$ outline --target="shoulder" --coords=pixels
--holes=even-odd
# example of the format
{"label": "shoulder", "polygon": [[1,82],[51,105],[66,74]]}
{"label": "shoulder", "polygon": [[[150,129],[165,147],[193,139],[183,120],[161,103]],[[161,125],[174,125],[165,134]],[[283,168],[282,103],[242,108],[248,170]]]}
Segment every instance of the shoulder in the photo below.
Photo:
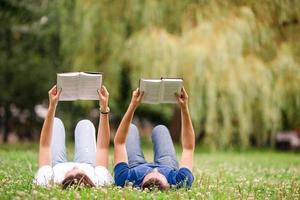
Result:
{"label": "shoulder", "polygon": [[44,165],[40,167],[39,168],[37,172],[37,173],[41,172],[52,171],[52,167],[49,165]]}
{"label": "shoulder", "polygon": [[36,176],[44,175],[51,174],[52,176],[53,172],[53,168],[49,165],[43,165],[45,166],[41,166],[36,173]]}
{"label": "shoulder", "polygon": [[36,185],[43,186],[47,186],[51,183],[50,182],[53,178],[53,170],[51,166],[49,165],[43,165],[45,166],[41,166],[36,173],[33,181]]}
{"label": "shoulder", "polygon": [[182,174],[192,175],[193,177],[192,171],[189,169],[185,167],[181,167],[178,171],[178,173],[184,173]]}
{"label": "shoulder", "polygon": [[114,182],[113,178],[111,174],[106,167],[102,166],[99,165],[94,168],[96,179],[96,185],[99,186],[112,185]]}
{"label": "shoulder", "polygon": [[183,167],[184,168],[181,168],[177,171],[176,176],[176,184],[177,186],[182,187],[184,186],[189,188],[191,187],[194,180],[194,177],[191,171],[187,168]]}
{"label": "shoulder", "polygon": [[116,165],[115,164],[114,171],[114,176],[115,182],[117,186],[122,186],[122,188],[125,184],[125,180],[126,181],[130,170],[128,164],[125,162],[121,162]]}
{"label": "shoulder", "polygon": [[125,170],[129,170],[129,166],[128,163],[124,162],[119,162],[121,163],[116,164],[114,168],[114,169],[115,174],[117,170],[117,172],[121,170],[121,171]]}

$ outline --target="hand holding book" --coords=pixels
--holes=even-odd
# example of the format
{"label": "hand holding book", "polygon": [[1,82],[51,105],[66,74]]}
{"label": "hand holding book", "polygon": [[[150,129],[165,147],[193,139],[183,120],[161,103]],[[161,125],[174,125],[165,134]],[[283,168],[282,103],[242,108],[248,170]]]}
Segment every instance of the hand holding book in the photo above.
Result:
{"label": "hand holding book", "polygon": [[181,109],[187,107],[188,103],[188,96],[187,92],[186,92],[184,87],[182,87],[181,90],[180,94],[176,93],[175,94],[175,95],[177,99],[177,103],[180,107]]}
{"label": "hand holding book", "polygon": [[131,102],[130,104],[135,108],[137,108],[141,102],[143,97],[144,93],[142,90],[141,92],[139,88],[137,88],[137,89],[133,91],[132,96]]}
{"label": "hand holding book", "polygon": [[101,89],[98,90],[99,100],[99,105],[101,109],[105,109],[105,111],[108,107],[109,93],[104,85],[103,86],[102,84]]}
{"label": "hand holding book", "polygon": [[56,85],[55,85],[48,91],[49,99],[49,107],[54,107],[54,108],[56,107],[59,100],[59,99],[61,92],[61,90],[62,89],[58,90]]}

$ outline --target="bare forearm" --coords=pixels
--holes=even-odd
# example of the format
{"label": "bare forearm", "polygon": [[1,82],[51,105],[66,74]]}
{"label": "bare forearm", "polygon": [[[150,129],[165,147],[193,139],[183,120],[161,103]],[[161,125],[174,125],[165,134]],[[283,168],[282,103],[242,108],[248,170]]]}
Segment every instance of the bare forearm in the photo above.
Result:
{"label": "bare forearm", "polygon": [[40,138],[39,155],[39,167],[46,165],[51,165],[51,148],[52,132],[56,107],[49,106],[49,108],[43,125]]}
{"label": "bare forearm", "polygon": [[130,104],[118,128],[114,141],[114,163],[117,164],[120,162],[124,162],[128,163],[127,153],[125,144],[131,122],[135,111],[135,107]]}
{"label": "bare forearm", "polygon": [[195,144],[195,135],[193,127],[188,108],[188,106],[187,105],[182,108],[181,109],[181,116],[182,128],[181,132],[182,142],[183,149],[194,150]]}
{"label": "bare forearm", "polygon": [[194,155],[195,139],[194,128],[193,130],[192,122],[190,117],[189,112],[187,105],[185,106],[183,106],[181,110],[181,114],[182,130],[181,129],[182,144],[183,150],[180,165],[182,166],[180,167],[185,167],[191,170],[193,169],[193,159]]}
{"label": "bare forearm", "polygon": [[99,124],[98,131],[97,144],[96,163],[97,166],[101,165],[102,166],[107,167],[108,165],[108,160],[110,135],[109,116],[108,114],[101,114],[99,118]]}
{"label": "bare forearm", "polygon": [[99,118],[98,136],[97,141],[97,148],[107,148],[109,147],[110,135],[109,116],[108,114],[107,114],[101,114]]}
{"label": "bare forearm", "polygon": [[128,163],[128,158],[126,148],[126,140],[129,130],[130,124],[132,120],[134,113],[136,109],[140,103],[143,95],[143,92],[139,92],[139,91],[138,87],[134,92],[133,90],[131,102],[118,128],[114,141],[114,163],[117,164],[121,162],[124,162]]}
{"label": "bare forearm", "polygon": [[120,124],[116,133],[115,139],[114,140],[115,144],[125,144],[129,129],[130,125],[131,122],[136,108],[131,104],[130,104]]}
{"label": "bare forearm", "polygon": [[43,147],[47,147],[51,145],[51,140],[52,134],[53,124],[56,108],[57,107],[52,107],[50,106],[47,113],[46,118],[45,118],[41,133],[40,140],[40,146]]}

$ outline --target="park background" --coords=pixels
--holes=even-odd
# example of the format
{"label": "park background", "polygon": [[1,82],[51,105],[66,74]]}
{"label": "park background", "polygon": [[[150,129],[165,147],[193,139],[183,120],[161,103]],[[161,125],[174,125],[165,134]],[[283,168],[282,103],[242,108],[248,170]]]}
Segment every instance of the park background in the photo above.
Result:
{"label": "park background", "polygon": [[[128,198],[135,198],[139,196],[147,198],[229,198],[300,198],[300,156],[294,152],[282,153],[273,150],[276,145],[276,133],[286,131],[300,132],[300,2],[296,0],[156,0],[39,0],[1,0],[0,8],[0,143],[0,191],[4,198],[27,198],[31,197],[44,198],[55,196],[72,198],[85,197]],[[95,190],[48,191],[30,184],[37,166],[37,143],[48,103],[47,91],[56,83],[56,73],[70,71],[99,71],[104,73],[104,83],[110,92],[111,124],[113,133],[126,109],[131,97],[131,91],[138,86],[139,78],[182,77],[189,96],[189,105],[197,139],[195,162],[195,183],[191,191],[162,193],[157,196],[128,188],[122,192],[114,188]],[[175,105],[143,105],[138,108],[134,119],[141,129],[147,153],[151,156],[149,134],[153,125],[160,123],[166,124],[170,129],[173,140],[178,144],[177,149],[180,156],[180,112]],[[89,101],[59,102],[57,116],[63,119],[67,131],[69,143],[72,143],[74,126],[79,119],[86,118],[91,119],[97,127],[98,102]]]}

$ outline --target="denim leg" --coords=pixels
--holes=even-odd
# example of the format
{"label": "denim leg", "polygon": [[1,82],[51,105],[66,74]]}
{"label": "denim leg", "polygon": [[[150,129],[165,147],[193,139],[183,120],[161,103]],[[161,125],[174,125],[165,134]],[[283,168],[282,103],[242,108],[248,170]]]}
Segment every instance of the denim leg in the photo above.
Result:
{"label": "denim leg", "polygon": [[92,164],[90,165],[95,166],[96,158],[96,143],[95,132],[95,128],[93,124],[90,120],[82,120],[77,123],[75,130],[75,147],[74,162],[85,163]]}
{"label": "denim leg", "polygon": [[128,164],[130,168],[134,167],[138,165],[146,163],[142,150],[141,150],[139,133],[138,129],[134,124],[130,124],[129,132],[126,141],[126,147],[128,158]]}
{"label": "denim leg", "polygon": [[157,164],[163,165],[167,165],[174,168],[174,169],[178,169],[179,168],[174,147],[173,144],[169,131],[167,127],[163,125],[158,125],[153,129],[152,134],[152,138],[154,154],[154,163]]}
{"label": "denim leg", "polygon": [[65,142],[65,129],[62,121],[58,118],[54,118],[54,121],[52,133],[51,147],[52,159],[52,166],[54,166],[59,163],[67,162],[67,158]]}

